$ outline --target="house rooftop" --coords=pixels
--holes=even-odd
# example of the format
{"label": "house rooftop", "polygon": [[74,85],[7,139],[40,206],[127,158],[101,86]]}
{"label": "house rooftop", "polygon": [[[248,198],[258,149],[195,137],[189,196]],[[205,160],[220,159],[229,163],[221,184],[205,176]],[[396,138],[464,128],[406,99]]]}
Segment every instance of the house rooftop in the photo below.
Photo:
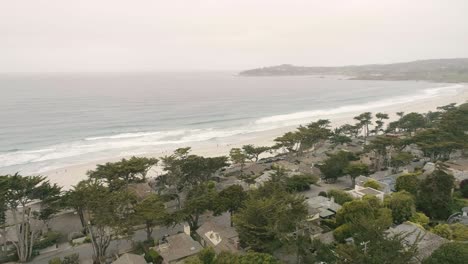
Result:
{"label": "house rooftop", "polygon": [[113,262],[111,263],[116,264],[147,264],[147,263],[143,256],[138,255],[129,253],[125,253]]}
{"label": "house rooftop", "polygon": [[430,256],[432,252],[439,248],[443,244],[449,241],[437,235],[427,231],[410,222],[406,222],[388,230],[389,235],[396,235],[400,234],[405,236],[406,234],[405,241],[409,246],[417,242],[418,250],[418,260],[422,260]]}
{"label": "house rooftop", "polygon": [[232,252],[236,252],[239,250],[238,245],[238,234],[234,227],[231,227],[230,222],[230,216],[228,212],[223,215],[206,220],[196,231],[199,236],[210,246],[214,248],[216,252],[228,251]]}
{"label": "house rooftop", "polygon": [[180,233],[172,236],[167,237],[167,243],[157,246],[156,249],[164,259],[164,263],[170,263],[174,261],[180,260],[185,258],[196,254],[202,250],[202,246],[198,242],[194,240],[188,235],[184,233]]}
{"label": "house rooftop", "polygon": [[362,189],[361,188],[360,192],[363,193],[367,195],[377,195],[381,193],[381,192],[372,188],[367,187]]}

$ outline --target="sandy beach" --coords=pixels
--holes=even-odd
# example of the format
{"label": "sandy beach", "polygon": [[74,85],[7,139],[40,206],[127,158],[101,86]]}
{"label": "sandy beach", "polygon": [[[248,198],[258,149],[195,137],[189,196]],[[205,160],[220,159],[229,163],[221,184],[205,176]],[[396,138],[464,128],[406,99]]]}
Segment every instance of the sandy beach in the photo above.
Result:
{"label": "sandy beach", "polygon": [[[189,145],[192,149],[192,153],[198,155],[209,156],[228,155],[230,149],[234,147],[240,147],[246,144],[263,145],[269,146],[273,144],[273,139],[285,133],[285,132],[294,130],[296,126],[289,126],[271,130],[251,133],[228,137],[218,138],[207,141],[194,143]],[[403,103],[379,108],[375,108],[366,110],[374,113],[381,112],[389,114],[390,118],[388,122],[396,119],[396,112],[422,112],[435,111],[437,107],[453,103],[461,104],[467,102],[468,98],[468,85],[463,83],[463,88],[459,89],[457,94],[444,94],[436,97],[414,101],[410,103]],[[48,177],[51,182],[56,183],[64,188],[65,190],[76,184],[87,177],[86,172],[95,168],[97,164],[115,161],[124,157],[117,157],[110,159],[105,159],[99,160],[89,163],[65,167],[58,169],[41,172],[40,174]],[[347,123],[354,123],[353,117],[361,112],[349,112],[342,114],[317,116],[316,119],[329,119],[334,127]],[[151,153],[147,153],[140,156],[155,157],[159,157],[171,154],[172,151],[178,148],[188,146],[185,144],[171,145],[164,146]],[[151,171],[149,176],[156,176],[161,173],[161,167],[156,167]]]}

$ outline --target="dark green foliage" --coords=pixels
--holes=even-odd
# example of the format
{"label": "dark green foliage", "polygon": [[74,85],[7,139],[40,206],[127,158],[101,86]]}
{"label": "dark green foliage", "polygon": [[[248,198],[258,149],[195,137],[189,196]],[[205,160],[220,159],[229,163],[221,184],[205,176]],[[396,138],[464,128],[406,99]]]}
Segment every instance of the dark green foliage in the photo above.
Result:
{"label": "dark green foliage", "polygon": [[318,180],[318,177],[312,176],[314,175],[304,174],[298,174],[300,175],[295,175],[286,179],[286,189],[291,192],[298,192],[302,191],[309,190],[311,184],[315,184]]}
{"label": "dark green foliage", "polygon": [[372,113],[370,112],[367,112],[363,113],[358,116],[354,117],[354,119],[358,121],[358,123],[357,125],[359,128],[364,130],[364,134],[366,137],[369,136],[370,132],[369,127],[372,123]]}
{"label": "dark green foliage", "polygon": [[[373,234],[367,232],[370,227],[375,232],[382,232],[390,227],[393,221],[392,218],[391,210],[384,208],[379,199],[374,197],[366,197],[361,200],[354,200],[343,205],[343,207],[337,212],[336,219],[336,223],[341,226],[334,230],[335,237],[342,239],[347,238],[344,236],[351,235],[355,238],[362,235],[362,239],[370,239]],[[361,225],[365,222],[366,226]]]}
{"label": "dark green foliage", "polygon": [[229,211],[231,215],[231,227],[232,225],[232,217],[233,213],[237,212],[239,209],[243,207],[244,203],[247,198],[247,194],[240,185],[232,185],[219,192],[215,211],[219,214],[226,211]]}
{"label": "dark green foliage", "polygon": [[328,139],[331,134],[329,127],[330,121],[328,120],[319,120],[309,124],[305,126],[298,126],[297,131],[291,132],[287,132],[282,136],[278,137],[274,140],[277,144],[273,148],[284,148],[290,152],[302,152],[308,149],[312,148],[321,141]]}
{"label": "dark green foliage", "polygon": [[445,220],[451,214],[452,196],[452,190],[454,187],[454,177],[451,175],[443,171],[438,169],[421,182],[419,190],[417,197],[417,207],[423,212],[427,215],[432,218]]}
{"label": "dark green foliage", "polygon": [[216,157],[205,157],[194,155],[189,155],[190,148],[183,148],[175,151],[173,155],[162,158],[163,164],[163,168],[166,174],[161,176],[160,184],[162,185],[175,186],[179,191],[184,188],[193,186],[201,183],[205,183],[211,180],[213,176],[213,174],[222,168],[227,166],[228,158],[224,156]]}
{"label": "dark green foliage", "polygon": [[468,244],[464,243],[448,243],[443,245],[433,252],[430,257],[429,257],[422,262],[424,264],[464,264],[468,258]]}
{"label": "dark green foliage", "polygon": [[214,250],[211,248],[205,248],[196,255],[185,260],[184,263],[189,264],[280,264],[273,256],[269,254],[250,251],[242,255],[224,251],[216,255]]}
{"label": "dark green foliage", "polygon": [[193,233],[199,228],[198,224],[200,216],[204,213],[209,210],[214,211],[218,208],[218,194],[216,191],[214,182],[208,182],[206,183],[200,184],[192,187],[189,191],[185,202],[183,205],[181,210],[174,213],[171,217],[173,223],[179,223],[185,220],[189,225]]}
{"label": "dark green foliage", "polygon": [[32,224],[34,218],[38,218],[43,217],[42,220],[47,220],[56,210],[48,210],[46,214],[41,214],[42,210],[34,214],[28,204],[35,199],[42,200],[42,209],[52,209],[57,203],[60,198],[61,192],[61,188],[46,181],[44,177],[38,176],[22,176],[18,174],[11,175],[0,176],[0,193],[3,194],[2,203],[3,210],[9,210],[13,216],[13,218],[18,220],[12,225],[18,227],[13,229],[17,238],[15,246],[17,255],[20,262],[27,262],[33,255],[34,243],[37,237],[39,233],[40,229]]}
{"label": "dark green foliage", "polygon": [[154,264],[158,264],[162,263],[163,259],[159,254],[159,253],[154,250],[154,249],[150,249],[145,253],[144,257],[147,262],[150,262]]}
{"label": "dark green foliage", "polygon": [[344,169],[344,173],[349,175],[351,177],[352,181],[352,185],[354,188],[355,183],[355,179],[360,176],[365,176],[369,175],[369,168],[366,164],[360,163],[351,163]]}
{"label": "dark green foliage", "polygon": [[215,262],[216,254],[213,248],[209,247],[207,248],[205,248],[198,253],[197,255],[200,260],[203,264],[214,264]]}
{"label": "dark green foliage", "polygon": [[397,191],[406,191],[412,194],[413,195],[417,195],[417,194],[419,187],[420,181],[417,176],[420,174],[405,174],[400,176],[396,179],[396,183],[395,187]]}
{"label": "dark green foliage", "polygon": [[468,198],[468,185],[464,185],[460,190],[461,193],[464,198]]}
{"label": "dark green foliage", "polygon": [[333,182],[337,180],[337,178],[345,175],[345,170],[348,166],[352,160],[357,160],[353,153],[344,151],[340,151],[335,154],[329,154],[327,159],[321,164],[317,165],[321,171],[324,179],[328,182]]}
{"label": "dark green foliage", "polygon": [[151,237],[153,230],[154,226],[158,225],[162,225],[167,222],[167,219],[169,215],[165,207],[163,199],[159,195],[155,194],[151,194],[143,200],[138,202],[135,207],[135,217],[137,222],[145,224],[145,230],[147,234],[147,240],[151,240],[153,238]]}
{"label": "dark green foliage", "polygon": [[367,187],[372,188],[376,190],[381,190],[382,188],[380,184],[375,180],[371,179],[364,183],[364,187]]}
{"label": "dark green foliage", "polygon": [[394,168],[394,172],[397,172],[400,167],[408,165],[413,160],[413,156],[411,153],[405,152],[399,152],[397,153],[392,155],[391,161],[390,163],[393,168]]}
{"label": "dark green foliage", "polygon": [[328,197],[333,197],[336,203],[342,205],[353,200],[353,197],[349,194],[344,191],[336,189],[333,189],[328,191]]}
{"label": "dark green foliage", "polygon": [[62,262],[60,258],[58,257],[54,257],[56,258],[51,258],[53,259],[49,260],[48,264],[62,264]]}
{"label": "dark green foliage", "polygon": [[415,213],[415,204],[414,197],[410,193],[405,191],[396,192],[391,195],[386,197],[384,202],[386,207],[392,210],[392,216],[395,224],[399,224],[410,219]]}
{"label": "dark green foliage", "polygon": [[108,185],[110,189],[114,190],[118,189],[127,184],[131,183],[140,182],[144,181],[149,170],[158,163],[158,159],[153,158],[137,157],[132,157],[129,159],[123,159],[120,161],[111,163],[111,162],[106,163],[102,165],[99,164],[95,170],[91,170],[87,172],[89,178],[104,182]]}
{"label": "dark green foliage", "polygon": [[242,244],[258,251],[267,252],[272,252],[284,243],[287,234],[294,231],[298,223],[306,219],[307,209],[304,203],[304,198],[295,196],[288,193],[280,183],[274,182],[267,182],[263,187],[251,192],[249,197],[246,201],[244,207],[239,210],[234,216],[234,222]]}
{"label": "dark green foliage", "polygon": [[252,161],[258,161],[260,155],[265,152],[271,149],[269,148],[271,147],[261,146],[255,146],[250,144],[248,145],[244,145],[242,148],[244,152],[247,156],[247,158],[251,160]]}
{"label": "dark green foliage", "polygon": [[61,236],[61,234],[57,232],[55,232],[49,231],[40,238],[34,245],[34,249],[39,250],[39,249],[43,249],[54,245],[57,243]]}
{"label": "dark green foliage", "polygon": [[450,131],[446,131],[436,128],[431,128],[416,133],[412,140],[423,152],[425,156],[431,158],[432,161],[442,160],[446,160],[450,158],[450,154],[454,151],[458,149],[462,149],[466,143],[461,141]]}
{"label": "dark green foliage", "polygon": [[75,253],[76,254],[72,254],[65,256],[63,260],[62,259],[62,264],[77,264],[81,263],[79,261],[79,254]]}
{"label": "dark green foliage", "polygon": [[398,122],[399,124],[399,128],[405,131],[410,132],[414,132],[416,129],[425,127],[426,123],[426,121],[423,115],[421,114],[412,112],[412,113],[407,114],[400,118]]}
{"label": "dark green foliage", "polygon": [[327,192],[323,191],[320,191],[318,195],[319,196],[328,197]]}

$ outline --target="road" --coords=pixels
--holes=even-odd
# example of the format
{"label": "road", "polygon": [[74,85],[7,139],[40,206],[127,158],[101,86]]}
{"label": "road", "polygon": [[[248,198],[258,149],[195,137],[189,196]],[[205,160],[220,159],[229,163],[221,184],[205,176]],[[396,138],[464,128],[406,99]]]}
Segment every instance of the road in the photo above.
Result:
{"label": "road", "polygon": [[[92,263],[93,249],[90,243],[80,245],[73,247],[66,243],[59,246],[59,251],[54,252],[43,255],[40,255],[33,259],[30,263],[44,264],[48,264],[51,259],[58,257],[62,258],[68,255],[75,253],[79,254],[81,263]],[[132,237],[125,239],[115,240],[111,242],[107,251],[108,253],[112,253],[125,252],[130,250],[133,246],[134,241],[142,241],[146,240],[146,232],[143,230],[136,230]],[[155,241],[159,241],[163,236],[167,234],[171,235],[183,231],[183,225],[179,225],[173,228],[168,228],[162,227],[157,229],[155,228],[152,235]]]}

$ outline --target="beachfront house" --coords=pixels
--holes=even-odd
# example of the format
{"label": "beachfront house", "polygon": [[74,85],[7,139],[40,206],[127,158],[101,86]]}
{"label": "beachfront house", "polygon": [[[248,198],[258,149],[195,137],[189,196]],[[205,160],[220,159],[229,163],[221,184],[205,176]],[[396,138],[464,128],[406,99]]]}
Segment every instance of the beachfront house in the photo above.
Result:
{"label": "beachfront house", "polygon": [[370,187],[363,187],[356,184],[354,189],[346,192],[348,193],[353,197],[359,199],[363,198],[366,195],[368,195],[376,197],[382,201],[383,201],[385,194],[383,191],[380,191]]}

